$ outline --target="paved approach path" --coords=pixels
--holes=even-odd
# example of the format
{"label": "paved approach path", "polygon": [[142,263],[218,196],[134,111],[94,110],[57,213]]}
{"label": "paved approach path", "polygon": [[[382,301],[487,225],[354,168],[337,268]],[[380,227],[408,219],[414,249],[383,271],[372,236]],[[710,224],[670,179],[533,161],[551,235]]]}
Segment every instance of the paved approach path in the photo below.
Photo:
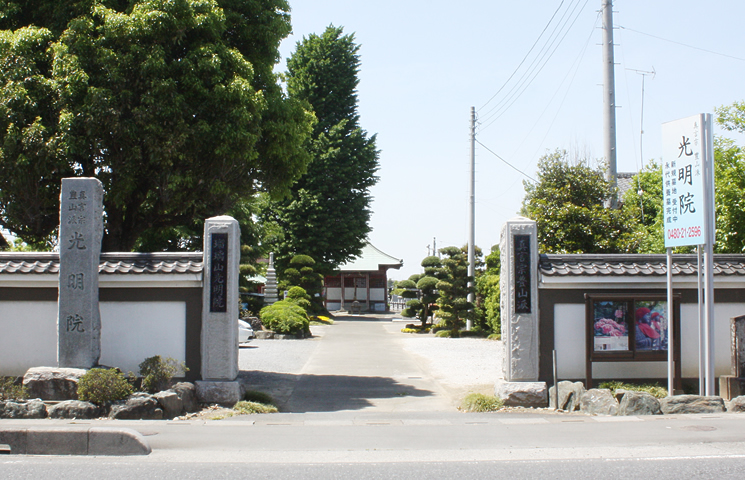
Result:
{"label": "paved approach path", "polygon": [[361,411],[371,412],[453,411],[459,399],[455,398],[431,374],[422,358],[408,352],[403,345],[404,337],[398,332],[405,324],[391,321],[390,317],[345,316],[335,318],[335,325],[313,329],[321,334],[314,339],[297,341],[257,340],[241,351],[241,380],[248,389],[263,391],[272,395],[282,411],[298,413],[313,412]]}

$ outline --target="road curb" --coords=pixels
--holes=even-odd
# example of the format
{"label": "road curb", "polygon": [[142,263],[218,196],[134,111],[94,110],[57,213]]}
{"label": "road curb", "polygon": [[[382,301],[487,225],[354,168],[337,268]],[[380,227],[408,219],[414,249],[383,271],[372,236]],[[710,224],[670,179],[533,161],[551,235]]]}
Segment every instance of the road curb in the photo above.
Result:
{"label": "road curb", "polygon": [[10,454],[47,455],[89,455],[114,456],[147,455],[151,453],[151,448],[143,435],[135,430],[128,428],[98,427],[90,427],[85,429],[65,427],[61,428],[0,428],[0,444],[10,445]]}

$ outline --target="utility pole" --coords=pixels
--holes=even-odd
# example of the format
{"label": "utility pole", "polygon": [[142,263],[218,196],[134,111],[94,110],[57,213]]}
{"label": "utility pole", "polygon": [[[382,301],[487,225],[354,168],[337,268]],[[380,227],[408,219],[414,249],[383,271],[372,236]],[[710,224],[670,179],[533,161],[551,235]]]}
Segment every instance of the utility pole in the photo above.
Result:
{"label": "utility pole", "polygon": [[[471,134],[470,139],[471,145],[470,172],[469,205],[469,227],[468,250],[468,275],[471,279],[468,284],[470,289],[474,289],[475,267],[475,121],[476,117],[475,112],[475,107],[471,107]],[[475,303],[475,293],[471,292],[468,296],[468,301],[473,304]],[[466,329],[470,331],[472,326],[472,319],[467,319]]]}
{"label": "utility pole", "polygon": [[617,186],[617,164],[615,100],[614,64],[613,36],[612,0],[602,0],[603,50],[604,106],[604,140],[605,158],[608,163],[606,175],[606,179],[609,183],[613,193],[607,206],[613,209],[618,209]]}
{"label": "utility pole", "polygon": [[436,243],[436,237],[433,237],[433,248],[432,255],[434,256],[438,256],[439,258],[439,253],[437,252]]}

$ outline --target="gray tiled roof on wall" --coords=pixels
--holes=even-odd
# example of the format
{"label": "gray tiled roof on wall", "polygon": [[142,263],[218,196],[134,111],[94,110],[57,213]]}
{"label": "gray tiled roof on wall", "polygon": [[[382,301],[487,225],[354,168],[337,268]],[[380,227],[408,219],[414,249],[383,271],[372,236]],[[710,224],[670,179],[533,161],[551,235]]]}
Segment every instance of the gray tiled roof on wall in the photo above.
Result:
{"label": "gray tiled roof on wall", "polygon": [[[667,260],[665,254],[541,254],[539,261],[539,270],[542,275],[559,277],[564,276],[663,276],[667,275]],[[735,254],[714,255],[714,274],[725,276],[745,276],[745,255]],[[675,254],[673,258],[673,275],[697,275],[697,255],[687,255]]]}
{"label": "gray tiled roof on wall", "polygon": [[[100,274],[198,274],[203,272],[203,258],[202,253],[179,252],[163,252],[159,253],[101,253],[99,269]],[[59,274],[59,253],[35,252],[0,252],[0,274]]]}

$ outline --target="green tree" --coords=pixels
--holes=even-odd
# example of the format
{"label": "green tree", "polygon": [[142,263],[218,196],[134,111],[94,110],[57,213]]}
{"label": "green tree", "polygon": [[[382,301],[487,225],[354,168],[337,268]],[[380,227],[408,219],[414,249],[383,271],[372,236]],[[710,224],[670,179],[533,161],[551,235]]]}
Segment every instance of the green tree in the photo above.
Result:
{"label": "green tree", "polygon": [[663,204],[663,193],[662,168],[652,160],[644,169],[632,178],[632,187],[624,195],[621,206],[631,219],[630,223],[636,231],[636,236],[639,242],[637,253],[664,253],[663,222],[662,208]]}
{"label": "green tree", "polygon": [[438,308],[435,302],[438,300],[439,296],[437,289],[437,284],[443,273],[441,260],[436,256],[428,256],[423,259],[421,263],[425,273],[413,275],[409,280],[399,283],[398,288],[407,288],[402,293],[402,297],[411,299],[406,303],[406,307],[401,313],[402,316],[409,318],[417,317],[421,322],[421,326],[425,327],[433,312]]}
{"label": "green tree", "polygon": [[357,92],[359,64],[359,46],[355,43],[353,34],[343,35],[343,29],[331,26],[320,36],[313,34],[299,42],[295,52],[287,62],[287,89],[291,97],[304,100],[311,106],[318,120],[314,127],[312,137],[307,146],[313,158],[306,174],[293,186],[291,196],[284,201],[273,204],[265,213],[265,217],[280,226],[274,243],[280,268],[295,252],[311,255],[319,263],[318,270],[327,273],[360,253],[370,229],[369,225],[371,196],[368,190],[377,182],[378,156],[374,134],[371,138],[360,128],[357,110]]}
{"label": "green tree", "polygon": [[585,161],[570,162],[565,151],[557,151],[540,158],[538,166],[538,183],[524,181],[526,193],[521,213],[537,222],[539,249],[541,253],[625,253],[637,251],[639,240],[629,216],[625,211],[604,208],[604,202],[610,198],[612,191],[600,168],[592,168]]}
{"label": "green tree", "polygon": [[310,158],[303,145],[310,134],[314,116],[298,101],[284,95],[272,70],[279,57],[278,44],[290,31],[289,6],[285,0],[84,0],[61,2],[55,0],[3,1],[0,7],[0,93],[0,224],[31,244],[50,240],[58,223],[58,200],[61,177],[94,176],[104,182],[106,222],[103,250],[129,250],[133,248],[178,248],[182,239],[200,231],[203,218],[229,212],[238,200],[262,190],[281,197],[304,171]]}
{"label": "green tree", "polygon": [[480,328],[493,333],[501,333],[500,286],[500,280],[501,262],[499,245],[492,246],[490,254],[485,258],[486,268],[482,271],[477,271],[475,282],[476,293],[475,322]]}
{"label": "green tree", "polygon": [[319,273],[315,270],[317,264],[313,258],[308,255],[295,255],[290,261],[288,267],[282,271],[279,285],[282,290],[290,290],[293,286],[301,287],[309,297],[312,305],[309,313],[317,313],[324,310],[323,301],[321,294],[323,290],[323,275]]}
{"label": "green tree", "polygon": [[468,284],[471,279],[468,275],[468,257],[467,252],[451,245],[438,251],[446,257],[442,261],[441,277],[436,285],[439,295],[437,303],[439,307],[438,316],[443,324],[451,331],[451,336],[458,336],[460,331],[465,325],[466,319],[473,319],[473,304],[466,299],[473,289]]}

